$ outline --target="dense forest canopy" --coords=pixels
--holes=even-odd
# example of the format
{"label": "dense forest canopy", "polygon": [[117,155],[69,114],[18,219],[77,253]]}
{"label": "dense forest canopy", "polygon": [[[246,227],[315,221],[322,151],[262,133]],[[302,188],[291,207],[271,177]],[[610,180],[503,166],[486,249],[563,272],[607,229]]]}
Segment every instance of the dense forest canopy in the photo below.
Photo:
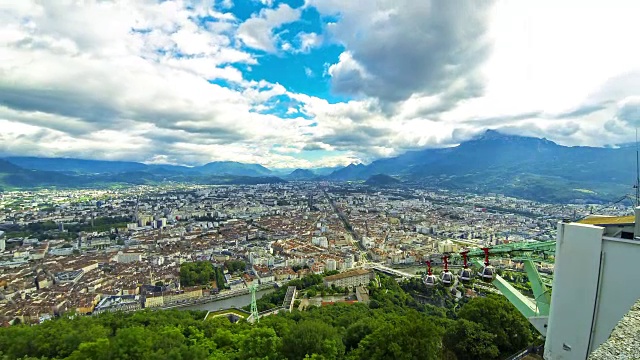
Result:
{"label": "dense forest canopy", "polygon": [[223,269],[219,267],[215,267],[210,261],[197,261],[195,262],[186,262],[181,264],[180,269],[180,282],[182,286],[210,285],[214,280],[217,288],[225,288],[224,274]]}
{"label": "dense forest canopy", "polygon": [[[339,304],[265,317],[253,325],[245,322],[231,323],[224,317],[204,320],[205,312],[172,310],[158,311],[145,310],[132,313],[106,313],[95,316],[70,318],[64,317],[35,326],[16,326],[0,329],[0,358],[59,359],[241,359],[400,359],[498,359],[506,357],[531,344],[533,337],[528,323],[505,298],[493,295],[471,299],[460,306],[453,306],[446,300],[441,307],[416,302],[410,294],[419,291],[438,299],[443,294],[439,289],[431,293],[414,282],[397,283],[394,279],[382,276],[378,286],[375,281],[370,284],[372,300],[370,304]],[[309,278],[294,285],[313,286],[316,279]]]}

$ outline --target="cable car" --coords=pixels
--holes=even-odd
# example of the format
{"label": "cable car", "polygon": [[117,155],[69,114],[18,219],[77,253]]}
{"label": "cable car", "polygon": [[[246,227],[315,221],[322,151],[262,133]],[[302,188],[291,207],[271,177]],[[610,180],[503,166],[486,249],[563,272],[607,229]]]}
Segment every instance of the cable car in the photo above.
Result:
{"label": "cable car", "polygon": [[489,283],[493,281],[495,277],[495,269],[493,266],[489,265],[489,248],[484,247],[486,248],[481,249],[484,251],[485,255],[485,260],[484,264],[485,264],[484,268],[482,270],[481,277],[484,282],[489,282]]}
{"label": "cable car", "polygon": [[441,282],[442,282],[444,286],[451,286],[454,281],[454,277],[452,273],[449,272],[448,267],[448,255],[447,257],[446,255],[442,257],[444,264],[444,269],[441,275]]}
{"label": "cable car", "polygon": [[468,256],[468,251],[463,251],[465,252],[461,252],[464,262],[464,266],[461,270],[459,275],[459,279],[463,282],[466,283],[470,281],[472,277],[472,273],[470,269],[469,270],[467,262]]}
{"label": "cable car", "polygon": [[482,273],[482,280],[486,282],[491,282],[494,280],[495,276],[495,270],[493,266],[488,265],[484,267]]}
{"label": "cable car", "polygon": [[441,276],[441,280],[444,286],[451,286],[453,281],[453,274],[451,273],[447,270],[444,270]]}
{"label": "cable car", "polygon": [[436,282],[436,276],[432,274],[431,267],[431,262],[429,261],[427,261],[428,269],[427,275],[425,275],[424,280],[423,278],[424,283],[427,287],[431,287],[435,286]]}
{"label": "cable car", "polygon": [[435,286],[436,280],[436,276],[432,274],[430,275],[425,276],[424,280],[424,284],[428,287],[432,287]]}

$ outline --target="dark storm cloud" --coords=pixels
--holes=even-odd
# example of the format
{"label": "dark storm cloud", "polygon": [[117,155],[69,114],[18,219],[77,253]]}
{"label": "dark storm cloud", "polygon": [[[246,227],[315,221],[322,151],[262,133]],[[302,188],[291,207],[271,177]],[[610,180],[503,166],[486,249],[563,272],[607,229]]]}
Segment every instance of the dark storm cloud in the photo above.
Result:
{"label": "dark storm cloud", "polygon": [[605,122],[604,127],[605,130],[616,135],[624,135],[628,133],[628,129],[620,120],[616,119],[612,119]]}
{"label": "dark storm cloud", "polygon": [[519,114],[500,116],[489,117],[479,118],[471,118],[463,122],[479,126],[485,127],[489,127],[499,126],[508,122],[517,121],[540,117],[544,113],[537,111],[533,111],[535,112],[530,112]]}
{"label": "dark storm cloud", "polygon": [[[102,99],[94,97],[90,94],[83,94],[57,89],[56,90],[12,88],[0,87],[0,105],[13,109],[23,111],[34,111],[51,114],[80,119],[84,122],[108,124],[118,116],[118,112],[112,108]],[[48,124],[35,124],[36,125],[45,126],[68,133],[74,134],[83,133],[91,130],[91,127],[79,127],[74,122],[70,122],[59,121],[59,122]],[[22,119],[29,122],[33,125],[36,120],[32,120]]]}
{"label": "dark storm cloud", "polygon": [[345,146],[349,147],[354,146],[385,146],[391,144],[391,140],[389,137],[389,129],[378,128],[367,126],[356,126],[349,129],[331,134],[320,136],[318,140],[324,143],[330,144],[333,146]]}
{"label": "dark storm cloud", "polygon": [[559,119],[575,118],[584,116],[606,109],[610,102],[602,102],[604,103],[587,105],[578,108],[574,110],[559,114],[553,117]]}
{"label": "dark storm cloud", "polygon": [[[76,136],[90,133],[100,129],[122,129],[122,118],[131,119],[139,123],[151,123],[160,128],[177,131],[183,131],[207,136],[211,143],[231,143],[246,139],[246,134],[230,126],[217,124],[212,121],[219,114],[211,113],[201,114],[190,109],[182,109],[178,107],[170,109],[162,109],[154,104],[121,109],[118,105],[112,102],[106,94],[99,91],[81,91],[74,89],[59,89],[53,90],[33,88],[25,89],[0,87],[0,105],[19,111],[58,115],[66,118],[27,116],[16,116],[12,119],[31,125],[41,126]],[[189,137],[185,135],[182,139],[187,142],[191,141]]]}
{"label": "dark storm cloud", "polygon": [[349,49],[353,61],[345,61],[332,69],[332,89],[339,93],[372,96],[388,102],[395,102],[406,99],[414,93],[427,94],[446,94],[449,102],[455,102],[455,98],[459,99],[478,96],[482,93],[483,83],[478,70],[490,54],[490,43],[487,38],[488,14],[493,2],[460,0],[448,1],[378,1],[379,8],[372,15],[374,19],[361,17],[361,22],[350,21],[348,13],[339,21],[333,30],[333,35]]}
{"label": "dark storm cloud", "polygon": [[573,121],[562,121],[550,127],[542,127],[538,124],[533,122],[522,122],[512,125],[503,126],[496,129],[498,131],[507,134],[523,136],[528,136],[542,138],[556,139],[561,141],[569,139],[576,136],[582,130],[579,124]]}
{"label": "dark storm cloud", "polygon": [[325,150],[325,148],[319,143],[308,143],[310,144],[306,144],[302,149],[302,150],[307,151],[314,151]]}
{"label": "dark storm cloud", "polygon": [[633,97],[629,97],[623,100],[619,105],[616,115],[617,118],[625,123],[635,127],[640,127],[640,96],[635,96]]}
{"label": "dark storm cloud", "polygon": [[574,135],[580,130],[580,128],[579,124],[571,121],[570,122],[566,122],[560,125],[549,130],[548,129],[548,133],[549,131],[551,136],[558,135],[556,136],[567,137]]}

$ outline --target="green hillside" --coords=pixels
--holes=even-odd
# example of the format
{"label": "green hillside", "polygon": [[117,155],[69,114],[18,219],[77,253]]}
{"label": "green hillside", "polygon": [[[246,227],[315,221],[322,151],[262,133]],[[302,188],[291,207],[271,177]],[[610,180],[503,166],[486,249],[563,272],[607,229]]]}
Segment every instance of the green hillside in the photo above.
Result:
{"label": "green hillside", "polygon": [[[338,304],[261,318],[259,323],[252,325],[243,321],[233,324],[222,316],[204,321],[205,313],[175,310],[142,311],[131,313],[105,313],[95,316],[81,316],[71,319],[64,317],[34,326],[15,325],[8,328],[0,328],[0,358],[7,359],[146,359],[365,359],[497,359],[506,357],[531,344],[532,336],[528,322],[503,297],[491,296],[462,301],[463,305],[455,304],[443,289],[426,290],[418,279],[400,284],[390,277],[382,277],[379,285],[370,284],[371,304]],[[443,307],[420,303],[415,300],[416,295],[441,303]]]}

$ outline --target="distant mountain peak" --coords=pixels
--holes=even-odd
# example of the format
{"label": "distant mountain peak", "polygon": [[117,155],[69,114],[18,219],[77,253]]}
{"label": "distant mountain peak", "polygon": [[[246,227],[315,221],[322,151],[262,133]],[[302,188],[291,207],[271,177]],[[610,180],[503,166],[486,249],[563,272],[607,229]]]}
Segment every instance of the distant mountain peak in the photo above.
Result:
{"label": "distant mountain peak", "polygon": [[480,139],[484,139],[488,140],[493,139],[506,137],[509,136],[497,130],[491,129],[487,129],[480,137]]}
{"label": "distant mountain peak", "polygon": [[313,171],[306,169],[298,168],[291,172],[290,174],[301,173],[313,174]]}
{"label": "distant mountain peak", "polygon": [[475,138],[465,143],[492,142],[500,141],[505,142],[535,142],[539,144],[558,145],[552,141],[545,138],[540,138],[529,136],[517,135],[511,134],[507,134],[499,130],[492,129],[488,129],[483,133]]}
{"label": "distant mountain peak", "polygon": [[293,171],[288,175],[286,177],[287,179],[294,180],[309,180],[314,178],[318,176],[312,171],[308,169],[304,169],[298,168]]}
{"label": "distant mountain peak", "polygon": [[366,180],[365,184],[370,185],[378,186],[391,185],[399,184],[401,181],[391,176],[384,174],[376,174],[371,176]]}
{"label": "distant mountain peak", "polygon": [[352,163],[348,165],[347,168],[359,168],[364,167],[366,166],[362,163],[354,164],[356,163]]}

